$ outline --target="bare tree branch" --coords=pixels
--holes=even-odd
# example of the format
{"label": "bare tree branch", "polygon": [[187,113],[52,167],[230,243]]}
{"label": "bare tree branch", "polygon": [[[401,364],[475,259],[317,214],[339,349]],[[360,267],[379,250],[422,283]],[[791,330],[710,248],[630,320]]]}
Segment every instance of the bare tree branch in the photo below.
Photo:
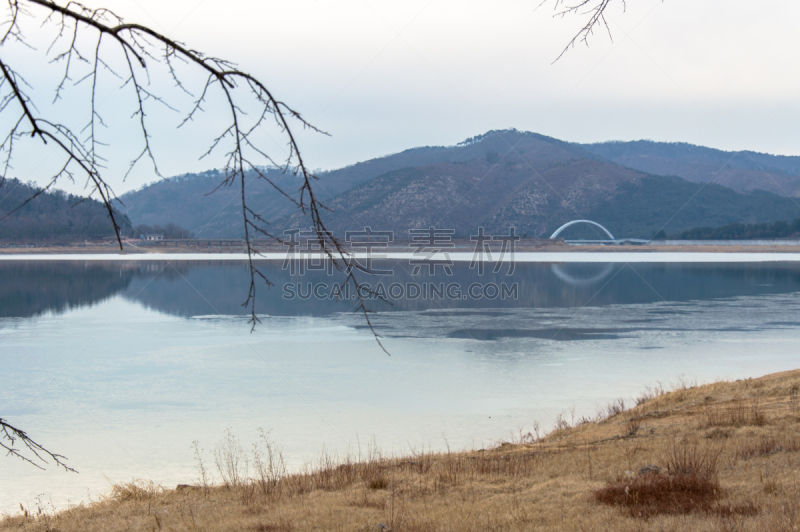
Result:
{"label": "bare tree branch", "polygon": [[[62,467],[67,471],[72,472],[77,472],[65,463],[66,458],[61,455],[55,454],[49,451],[40,444],[29,437],[26,432],[11,425],[4,419],[0,417],[0,448],[5,449],[8,455],[17,457],[26,462],[38,468],[43,469],[42,463],[47,464],[48,458],[54,462],[57,466]],[[17,442],[21,442],[22,446],[17,446]]]}
{"label": "bare tree branch", "polygon": [[[608,24],[605,17],[605,12],[609,5],[617,1],[621,4],[624,11],[626,8],[626,0],[558,0],[554,0],[554,8],[556,12],[555,16],[561,18],[571,15],[578,15],[588,17],[584,25],[569,42],[554,61],[558,61],[570,48],[574,48],[575,44],[580,42],[588,46],[588,39],[594,32],[596,28],[604,28],[607,32],[610,38],[613,40]],[[540,6],[550,1],[548,0],[542,0]]]}

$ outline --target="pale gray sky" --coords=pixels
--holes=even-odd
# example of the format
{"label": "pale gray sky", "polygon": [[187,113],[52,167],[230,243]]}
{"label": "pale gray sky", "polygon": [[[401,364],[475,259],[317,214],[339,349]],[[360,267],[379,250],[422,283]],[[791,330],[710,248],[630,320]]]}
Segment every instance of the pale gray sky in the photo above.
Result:
{"label": "pale gray sky", "polygon": [[[490,129],[515,127],[578,142],[646,139],[690,142],[728,150],[748,149],[779,154],[800,154],[800,70],[796,66],[800,44],[794,24],[800,17],[800,3],[793,1],[758,2],[739,0],[629,0],[625,14],[619,4],[609,9],[608,17],[614,39],[597,32],[588,48],[579,46],[552,64],[584,18],[552,19],[552,2],[538,9],[539,0],[405,0],[401,2],[366,0],[225,0],[106,0],[102,3],[133,21],[147,24],[211,55],[229,58],[265,81],[275,94],[332,136],[304,133],[299,137],[310,167],[328,169],[422,145],[449,145]],[[166,112],[153,118],[159,126],[159,163],[167,176],[220,165],[198,160],[199,133],[176,133],[169,125],[177,121]],[[122,184],[117,167],[112,169],[118,194],[156,178],[146,167]],[[47,164],[36,166],[38,154],[17,165],[20,179],[42,179]],[[132,132],[113,137],[116,143],[130,141]],[[100,5],[99,0],[86,0],[90,6]]]}

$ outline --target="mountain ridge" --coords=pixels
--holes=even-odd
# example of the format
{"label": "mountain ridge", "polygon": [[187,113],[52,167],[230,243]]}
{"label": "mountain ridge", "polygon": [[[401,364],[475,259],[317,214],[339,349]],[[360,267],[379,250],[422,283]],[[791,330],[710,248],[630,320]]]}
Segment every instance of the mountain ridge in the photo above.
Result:
{"label": "mountain ridge", "polygon": [[[471,234],[478,224],[494,231],[504,231],[513,224],[519,234],[540,237],[570,219],[595,216],[601,224],[615,226],[621,236],[646,238],[659,229],[675,232],[702,225],[771,222],[800,216],[797,201],[766,190],[776,175],[800,192],[800,157],[732,153],[684,143],[667,144],[648,141],[575,144],[539,134],[512,130],[492,130],[452,146],[419,147],[322,173],[315,189],[318,198],[333,211],[324,213],[326,225],[338,233],[372,224],[374,229],[393,230],[406,239],[408,229],[444,222],[461,235]],[[223,188],[210,195],[204,195],[221,181],[221,175],[212,171],[194,177],[157,183],[144,190],[126,194],[122,198],[134,223],[176,223],[202,237],[239,237],[241,232],[241,209],[236,190]],[[309,226],[308,220],[296,212],[293,205],[267,186],[249,185],[248,203],[272,223],[273,235],[289,228]],[[734,187],[703,180],[703,176],[725,157],[730,171],[723,175]],[[291,194],[300,186],[296,177],[281,175],[276,169],[270,176]],[[653,168],[677,171],[671,174],[649,171]]]}
{"label": "mountain ridge", "polygon": [[640,140],[636,141],[613,141],[578,145],[590,152],[623,166],[658,175],[674,175],[695,182],[720,184],[741,192],[763,190],[785,196],[800,197],[800,156],[775,155],[750,151],[727,151],[681,142],[672,143]]}

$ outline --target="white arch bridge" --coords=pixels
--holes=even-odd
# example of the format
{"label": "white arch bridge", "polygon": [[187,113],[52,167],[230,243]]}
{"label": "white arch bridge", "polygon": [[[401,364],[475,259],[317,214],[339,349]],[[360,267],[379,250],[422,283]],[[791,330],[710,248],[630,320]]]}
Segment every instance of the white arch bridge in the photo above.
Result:
{"label": "white arch bridge", "polygon": [[558,228],[550,237],[551,240],[556,239],[561,232],[570,227],[577,224],[587,224],[598,227],[601,230],[608,236],[608,239],[582,240],[565,240],[565,242],[573,244],[595,244],[599,243],[604,244],[645,244],[649,242],[649,240],[637,239],[616,239],[607,228],[596,222],[584,219],[578,219],[566,223]]}

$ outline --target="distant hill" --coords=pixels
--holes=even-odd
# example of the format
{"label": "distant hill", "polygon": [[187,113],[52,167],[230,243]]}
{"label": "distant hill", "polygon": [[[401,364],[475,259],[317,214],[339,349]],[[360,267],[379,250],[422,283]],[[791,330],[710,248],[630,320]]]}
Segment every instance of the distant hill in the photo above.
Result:
{"label": "distant hill", "polygon": [[[617,237],[649,238],[661,228],[671,235],[699,225],[716,226],[739,222],[755,223],[791,219],[800,216],[800,209],[793,199],[764,192],[741,193],[718,185],[701,185],[676,177],[653,176],[601,161],[575,160],[535,173],[521,163],[494,173],[485,161],[459,164],[441,164],[389,172],[337,197],[329,205],[335,210],[326,218],[328,227],[339,234],[369,226],[375,230],[394,230],[397,239],[409,239],[408,229],[430,227],[454,229],[459,236],[465,237],[475,233],[478,226],[483,226],[488,234],[508,233],[509,227],[514,226],[518,234],[534,237],[547,237],[563,223],[580,217],[599,221]],[[590,228],[575,227],[563,236],[592,238],[603,237]],[[283,222],[285,227],[305,227],[303,219],[296,215]]]}
{"label": "distant hill", "polygon": [[[420,147],[324,173],[316,184],[317,195],[334,211],[325,214],[326,225],[338,233],[370,226],[376,230],[394,230],[398,238],[408,238],[407,229],[433,226],[454,229],[460,237],[472,235],[479,225],[496,234],[514,225],[518,234],[544,238],[562,223],[577,218],[591,218],[607,226],[616,236],[648,238],[660,228],[671,234],[695,227],[737,223],[762,223],[799,218],[800,209],[794,199],[763,191],[764,186],[738,190],[716,184],[704,185],[674,176],[664,176],[615,161],[632,157],[624,142],[582,146],[533,133],[508,130],[488,132],[451,147]],[[241,209],[238,189],[223,188],[207,196],[223,177],[215,171],[169,179],[123,196],[124,209],[136,224],[176,223],[200,237],[241,237]],[[285,199],[266,184],[248,178],[249,204],[272,222],[274,234],[286,228],[307,227],[310,223]],[[272,170],[270,177],[286,191],[296,192],[300,181]],[[773,163],[776,172],[793,171],[794,159],[754,154]],[[666,160],[667,147],[672,146],[679,161],[686,145],[667,145],[661,158]],[[707,150],[717,155],[724,153],[694,146],[701,155]],[[569,236],[597,236],[577,234],[583,229],[576,227]],[[737,162],[744,172],[745,160]]]}
{"label": "distant hill", "polygon": [[[513,224],[518,233],[534,237],[543,236],[566,221],[581,217],[599,202],[610,201],[621,182],[634,182],[642,178],[643,174],[600,161],[580,159],[534,170],[519,160],[511,158],[509,164],[491,165],[485,158],[466,163],[445,163],[393,171],[371,180],[335,198],[329,205],[333,210],[326,218],[327,226],[338,233],[370,226],[374,229],[393,230],[399,239],[409,239],[408,229],[434,227],[454,229],[458,236],[465,237],[474,233],[479,225],[490,232],[506,232]],[[296,215],[282,223],[288,227],[304,227],[304,219]]]}
{"label": "distant hill", "polygon": [[666,143],[641,140],[629,142],[609,142],[579,145],[581,148],[621,165],[653,174],[678,176],[690,181],[704,183],[715,183],[739,191],[765,190],[783,196],[800,196],[800,156],[779,156],[748,151],[730,152],[684,143]]}
{"label": "distant hill", "polygon": [[[105,206],[99,201],[69,194],[59,190],[44,192],[17,210],[13,211],[39,191],[37,187],[23,183],[16,179],[7,179],[0,188],[0,241],[62,241],[66,242],[114,236],[114,231]],[[119,212],[118,223],[124,230],[129,231],[131,225],[127,216]]]}
{"label": "distant hill", "polygon": [[[194,234],[196,238],[240,237],[242,233],[242,219],[241,190],[239,186],[220,186],[224,176],[218,171],[212,170],[198,174],[186,174],[162,180],[121,196],[117,207],[129,216],[135,225],[164,226],[173,223]],[[277,216],[282,216],[290,213],[294,206],[265,181],[250,174],[246,180],[246,188],[250,204],[262,212]],[[296,193],[301,183],[295,176],[285,175],[276,170],[266,172],[268,176],[289,193]]]}
{"label": "distant hill", "polygon": [[[556,139],[532,133],[524,133],[513,131],[491,132],[468,140],[456,146],[414,148],[395,154],[362,162],[340,169],[321,173],[314,187],[318,198],[326,204],[341,193],[388,172],[403,169],[443,163],[464,163],[477,160],[485,161],[487,154],[504,154],[513,146],[515,152],[499,160],[500,169],[513,166],[518,153],[522,154],[540,170],[570,159],[601,159],[579,147]],[[139,190],[123,194],[119,209],[128,214],[134,224],[159,225],[174,223],[190,231],[200,238],[221,237],[238,238],[242,233],[242,215],[239,188],[233,187],[218,188],[223,174],[213,170],[199,174],[187,174],[156,182]],[[296,207],[272,187],[251,175],[246,181],[249,204],[268,220],[278,220],[296,212]],[[269,177],[286,192],[296,197],[301,183],[297,177],[270,170]]]}

